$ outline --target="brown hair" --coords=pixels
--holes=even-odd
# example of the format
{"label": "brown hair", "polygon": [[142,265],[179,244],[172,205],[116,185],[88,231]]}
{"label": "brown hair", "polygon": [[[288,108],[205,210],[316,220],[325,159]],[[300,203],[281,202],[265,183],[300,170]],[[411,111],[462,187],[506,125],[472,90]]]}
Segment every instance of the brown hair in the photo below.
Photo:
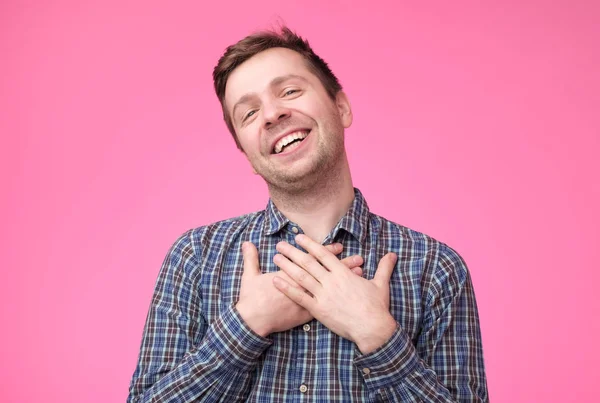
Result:
{"label": "brown hair", "polygon": [[214,88],[222,107],[224,120],[238,147],[241,151],[241,146],[237,138],[230,115],[227,111],[225,103],[225,91],[228,78],[234,69],[253,56],[268,49],[277,47],[290,49],[302,55],[307,62],[308,67],[320,80],[330,97],[334,99],[342,87],[337,78],[323,59],[314,53],[307,40],[303,39],[285,26],[281,26],[280,31],[262,31],[249,35],[235,44],[228,47],[213,71]]}

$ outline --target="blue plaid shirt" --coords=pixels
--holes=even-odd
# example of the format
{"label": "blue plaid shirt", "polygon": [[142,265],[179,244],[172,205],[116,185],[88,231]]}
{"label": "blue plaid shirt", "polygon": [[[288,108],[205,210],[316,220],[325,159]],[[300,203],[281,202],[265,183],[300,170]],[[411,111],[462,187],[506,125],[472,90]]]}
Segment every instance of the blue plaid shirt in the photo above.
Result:
{"label": "blue plaid shirt", "polygon": [[390,310],[398,325],[396,332],[382,347],[368,354],[362,354],[353,343],[334,334],[316,320],[284,332],[274,333],[265,339],[253,332],[244,322],[234,307],[239,293],[243,262],[241,247],[243,242],[250,241],[258,247],[261,270],[266,273],[279,270],[272,261],[278,241],[284,240],[295,246],[294,236],[303,230],[287,219],[270,200],[266,210],[190,230],[181,236],[169,251],[160,271],[146,321],[138,363],[131,382],[128,402],[372,402],[487,402],[488,398],[478,315],[474,292],[468,270],[460,256],[445,244],[371,213],[361,193],[355,189],[355,198],[350,209],[322,243],[341,242],[344,248],[340,258],[356,254],[364,257],[363,276],[371,280],[381,257],[392,250],[399,257],[391,279]]}

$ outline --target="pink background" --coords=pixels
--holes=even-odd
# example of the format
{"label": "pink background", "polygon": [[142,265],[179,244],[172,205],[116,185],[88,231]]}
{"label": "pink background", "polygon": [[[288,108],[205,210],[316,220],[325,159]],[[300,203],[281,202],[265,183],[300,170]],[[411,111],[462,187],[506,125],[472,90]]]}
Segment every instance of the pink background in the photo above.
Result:
{"label": "pink background", "polygon": [[479,305],[490,394],[493,402],[593,402],[598,380],[599,348],[599,226],[600,32],[598,3],[590,1],[462,2],[437,1],[416,5],[412,2],[280,1],[163,2],[105,1],[2,2],[0,9],[0,94],[2,251],[0,359],[0,401],[5,402],[124,402],[136,361],[144,321],[158,270],[170,245],[186,229],[263,208],[268,198],[265,185],[253,173],[226,130],[211,83],[211,70],[225,47],[255,29],[267,27],[280,17],[309,40],[340,78],[354,107],[355,123],[346,135],[355,185],[362,190],[374,212],[447,242],[461,253],[470,266]]}

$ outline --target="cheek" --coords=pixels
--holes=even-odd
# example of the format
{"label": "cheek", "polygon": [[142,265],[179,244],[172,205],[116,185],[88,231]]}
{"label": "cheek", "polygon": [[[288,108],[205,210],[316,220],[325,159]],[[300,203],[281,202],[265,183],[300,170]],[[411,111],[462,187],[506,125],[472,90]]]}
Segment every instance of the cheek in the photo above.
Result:
{"label": "cheek", "polygon": [[251,154],[255,154],[260,151],[261,147],[260,142],[260,136],[257,130],[253,129],[249,126],[242,130],[238,131],[238,139],[244,151],[247,155]]}
{"label": "cheek", "polygon": [[337,109],[334,104],[327,102],[323,102],[321,99],[321,102],[317,102],[311,103],[306,105],[305,109],[309,115],[314,119],[318,121],[331,121],[332,118],[340,118],[337,114]]}

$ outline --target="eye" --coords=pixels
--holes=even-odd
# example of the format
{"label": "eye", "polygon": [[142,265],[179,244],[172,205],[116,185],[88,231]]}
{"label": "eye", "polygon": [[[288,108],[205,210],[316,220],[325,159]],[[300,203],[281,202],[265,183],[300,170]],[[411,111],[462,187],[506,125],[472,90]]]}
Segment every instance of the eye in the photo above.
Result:
{"label": "eye", "polygon": [[284,96],[288,96],[293,94],[299,91],[295,89],[291,89],[287,91],[284,94]]}
{"label": "eye", "polygon": [[251,117],[252,116],[256,113],[256,110],[252,110],[248,112],[244,117],[242,121],[244,121]]}

